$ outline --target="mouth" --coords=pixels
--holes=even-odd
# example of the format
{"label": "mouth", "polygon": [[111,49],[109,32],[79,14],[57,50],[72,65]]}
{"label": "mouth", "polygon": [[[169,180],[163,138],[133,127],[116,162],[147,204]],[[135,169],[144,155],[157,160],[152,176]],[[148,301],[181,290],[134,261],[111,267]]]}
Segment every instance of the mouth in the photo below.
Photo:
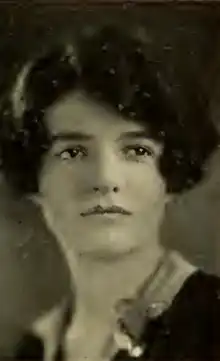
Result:
{"label": "mouth", "polygon": [[97,205],[94,207],[90,208],[86,211],[85,212],[81,212],[80,215],[83,217],[94,215],[101,216],[110,216],[114,217],[118,215],[127,215],[127,216],[132,214],[131,212],[119,206],[114,205],[109,207],[102,207],[101,205]]}

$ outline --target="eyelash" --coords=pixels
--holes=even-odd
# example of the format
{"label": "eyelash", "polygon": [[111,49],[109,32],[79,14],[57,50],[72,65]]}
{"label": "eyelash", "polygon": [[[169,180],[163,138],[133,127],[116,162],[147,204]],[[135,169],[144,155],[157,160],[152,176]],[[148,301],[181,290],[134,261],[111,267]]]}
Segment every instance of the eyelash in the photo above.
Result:
{"label": "eyelash", "polygon": [[[58,156],[64,160],[68,160],[68,159],[72,158],[72,159],[76,158],[79,154],[79,152],[81,152],[83,157],[88,155],[88,151],[84,147],[80,146],[74,146],[76,147],[68,148],[66,149],[60,152],[59,152]],[[145,156],[150,157],[154,157],[155,154],[152,148],[151,147],[136,145],[131,145],[125,147],[126,152],[130,150],[142,150],[142,152],[139,156],[138,154],[137,157],[141,157]],[[62,157],[63,153],[64,154],[67,153],[70,155],[70,158],[68,157]],[[136,157],[136,155],[132,156],[130,157]],[[72,156],[74,152],[75,152],[74,156]]]}
{"label": "eyelash", "polygon": [[83,155],[81,156],[87,156],[88,154],[88,153],[84,147],[79,146],[75,146],[75,147],[68,148],[59,152],[58,156],[64,160],[68,160],[69,158],[67,157],[68,158],[63,158],[62,155],[66,153],[69,153],[67,154],[72,155],[70,154],[76,152],[75,155],[76,156],[70,156],[70,158],[73,158],[73,159],[77,157],[80,151]]}
{"label": "eyelash", "polygon": [[124,149],[131,150],[140,150],[140,149],[145,152],[147,153],[144,154],[140,154],[141,158],[142,156],[153,157],[154,157],[155,154],[152,148],[148,146],[134,145],[130,145],[132,146],[128,146]]}

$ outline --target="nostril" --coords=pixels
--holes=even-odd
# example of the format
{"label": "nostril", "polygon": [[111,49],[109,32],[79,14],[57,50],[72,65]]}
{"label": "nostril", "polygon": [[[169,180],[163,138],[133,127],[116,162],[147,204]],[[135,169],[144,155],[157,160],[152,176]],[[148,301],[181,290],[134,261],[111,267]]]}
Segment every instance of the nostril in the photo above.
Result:
{"label": "nostril", "polygon": [[[96,192],[100,191],[100,192],[104,191],[108,191],[108,188],[110,191],[110,187],[93,187],[94,192]],[[116,186],[112,188],[113,192],[115,192],[115,193],[119,191],[119,187]]]}

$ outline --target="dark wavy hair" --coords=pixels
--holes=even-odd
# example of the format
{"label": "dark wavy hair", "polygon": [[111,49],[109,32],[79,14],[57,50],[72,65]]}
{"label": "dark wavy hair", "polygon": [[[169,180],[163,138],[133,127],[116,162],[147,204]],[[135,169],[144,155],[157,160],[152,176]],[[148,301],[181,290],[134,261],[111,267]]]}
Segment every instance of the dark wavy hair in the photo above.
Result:
{"label": "dark wavy hair", "polygon": [[168,84],[161,78],[155,63],[148,61],[145,52],[145,44],[140,40],[129,34],[113,26],[106,26],[90,34],[85,34],[74,41],[72,45],[59,44],[26,64],[18,76],[13,87],[2,103],[0,141],[3,171],[7,179],[20,194],[38,192],[38,175],[41,165],[43,155],[50,147],[51,141],[49,132],[44,122],[45,111],[62,96],[73,90],[83,90],[91,99],[109,107],[127,118],[140,122],[147,127],[151,138],[161,142],[163,146],[163,152],[158,161],[159,169],[166,182],[167,192],[177,193],[191,187],[201,179],[204,161],[217,146],[218,138],[215,128],[209,119],[208,103],[201,93],[190,98],[186,110],[177,107],[175,98],[169,90]]}

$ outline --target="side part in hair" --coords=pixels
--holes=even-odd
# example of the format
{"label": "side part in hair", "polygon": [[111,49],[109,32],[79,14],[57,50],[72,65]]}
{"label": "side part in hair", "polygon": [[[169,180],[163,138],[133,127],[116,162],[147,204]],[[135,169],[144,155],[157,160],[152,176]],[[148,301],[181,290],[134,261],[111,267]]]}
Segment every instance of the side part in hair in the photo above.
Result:
{"label": "side part in hair", "polygon": [[16,119],[17,119],[22,117],[26,108],[27,103],[26,105],[25,89],[25,85],[29,74],[33,65],[33,62],[28,62],[23,68],[18,75],[11,93],[11,104],[12,116]]}

